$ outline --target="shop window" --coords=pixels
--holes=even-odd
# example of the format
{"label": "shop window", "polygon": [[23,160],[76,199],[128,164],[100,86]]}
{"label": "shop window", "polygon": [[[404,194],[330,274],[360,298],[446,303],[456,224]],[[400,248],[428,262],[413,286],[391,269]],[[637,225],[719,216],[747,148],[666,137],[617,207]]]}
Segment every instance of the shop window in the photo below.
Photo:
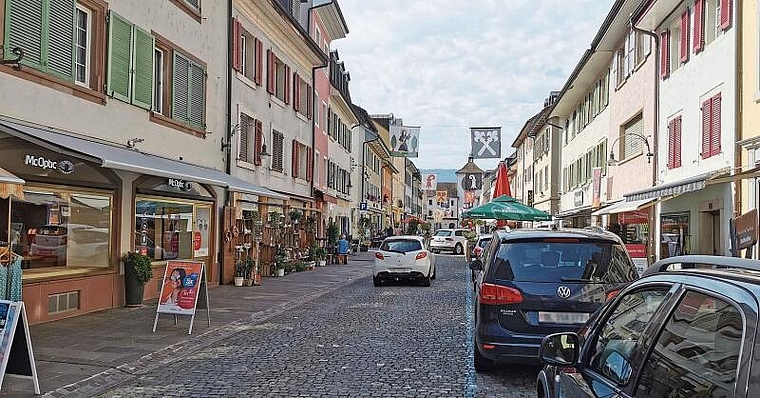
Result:
{"label": "shop window", "polygon": [[[4,209],[10,206],[10,240],[6,229],[0,232],[4,246],[10,243],[14,252],[22,256],[24,268],[65,267],[70,268],[106,268],[110,266],[111,216],[111,197],[106,195],[74,192],[65,190],[48,191],[27,189],[24,193],[24,199],[2,200]],[[7,212],[2,213],[0,220],[7,222]]]}
{"label": "shop window", "polygon": [[689,226],[690,218],[690,213],[671,213],[661,215],[661,258],[666,258],[690,253],[690,230]]}
{"label": "shop window", "polygon": [[182,260],[208,256],[209,251],[209,235],[211,223],[209,206],[196,204],[191,202],[171,201],[145,198],[136,200],[136,213],[135,250],[150,257],[155,261],[172,260]]}

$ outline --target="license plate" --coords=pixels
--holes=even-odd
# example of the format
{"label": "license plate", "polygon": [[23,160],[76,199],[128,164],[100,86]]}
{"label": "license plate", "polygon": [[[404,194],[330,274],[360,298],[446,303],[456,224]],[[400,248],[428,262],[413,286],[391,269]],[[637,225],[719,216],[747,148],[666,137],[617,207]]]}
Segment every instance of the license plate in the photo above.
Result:
{"label": "license plate", "polygon": [[395,273],[405,273],[410,271],[410,268],[392,268],[388,270],[390,271],[388,272]]}
{"label": "license plate", "polygon": [[538,312],[538,319],[540,323],[550,323],[573,324],[582,324],[586,322],[589,318],[589,314],[587,313],[558,312]]}

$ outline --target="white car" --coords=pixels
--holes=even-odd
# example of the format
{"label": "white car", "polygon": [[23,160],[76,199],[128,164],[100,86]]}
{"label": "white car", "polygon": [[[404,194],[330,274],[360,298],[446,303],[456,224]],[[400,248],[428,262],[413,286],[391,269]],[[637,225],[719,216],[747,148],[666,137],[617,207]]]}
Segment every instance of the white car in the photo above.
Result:
{"label": "white car", "polygon": [[451,251],[455,254],[460,255],[464,253],[464,250],[467,244],[467,239],[463,234],[468,231],[465,229],[439,229],[432,238],[430,245],[430,250],[436,253],[443,251]]}
{"label": "white car", "polygon": [[436,277],[435,258],[433,254],[425,248],[424,237],[414,236],[392,236],[385,239],[375,253],[373,272],[373,284],[378,287],[383,281],[391,279],[398,280],[419,280],[423,286],[430,286],[430,281]]}

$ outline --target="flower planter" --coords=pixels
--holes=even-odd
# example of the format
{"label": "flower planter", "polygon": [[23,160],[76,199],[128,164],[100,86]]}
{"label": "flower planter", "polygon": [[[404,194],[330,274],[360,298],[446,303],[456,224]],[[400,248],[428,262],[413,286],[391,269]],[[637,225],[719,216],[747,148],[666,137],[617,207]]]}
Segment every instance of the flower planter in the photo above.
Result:
{"label": "flower planter", "polygon": [[244,277],[234,277],[234,285],[238,287],[244,286],[243,285]]}
{"label": "flower planter", "polygon": [[249,287],[253,285],[253,280],[251,279],[247,279],[247,278],[243,280],[243,285]]}
{"label": "flower planter", "polygon": [[326,265],[326,260],[319,260],[318,262],[318,266],[321,267],[325,267]]}

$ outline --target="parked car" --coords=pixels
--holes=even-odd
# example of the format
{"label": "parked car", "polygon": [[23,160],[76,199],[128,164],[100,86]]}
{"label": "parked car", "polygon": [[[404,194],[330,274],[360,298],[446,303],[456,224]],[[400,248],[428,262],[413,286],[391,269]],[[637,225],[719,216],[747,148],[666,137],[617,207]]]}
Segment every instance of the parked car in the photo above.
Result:
{"label": "parked car", "polygon": [[426,249],[423,236],[392,236],[385,239],[375,253],[373,273],[373,282],[375,286],[380,286],[383,281],[392,279],[397,280],[416,280],[421,282],[423,286],[430,286],[430,280],[436,278],[435,259],[434,255]]}
{"label": "parked car", "polygon": [[444,251],[451,251],[455,254],[460,255],[464,253],[464,250],[467,244],[467,239],[465,236],[466,229],[439,229],[433,236],[430,245],[430,250],[436,253]]}
{"label": "parked car", "polygon": [[[493,237],[493,234],[485,234],[479,236],[470,254],[470,262],[481,258],[483,252],[487,247],[490,243]],[[480,271],[471,270],[471,280],[473,283],[473,288],[475,288],[474,281],[475,283],[477,272]]]}
{"label": "parked car", "polygon": [[[50,259],[59,264],[64,264],[67,259],[67,254],[70,244],[69,239],[83,231],[93,231],[100,230],[90,225],[78,224],[47,224],[37,229],[30,246],[30,255],[36,259]],[[108,239],[104,241],[107,250]]]}
{"label": "parked car", "polygon": [[594,312],[621,289],[638,277],[637,271],[620,238],[610,232],[575,229],[545,230],[521,229],[508,232],[497,230],[481,258],[470,262],[470,268],[478,273],[475,283],[475,294],[477,298],[475,309],[474,357],[476,371],[486,371],[501,363],[540,364],[539,349],[542,339],[550,333],[576,330],[587,321]]}
{"label": "parked car", "polygon": [[760,352],[756,349],[760,308],[760,261],[718,256],[678,256],[659,261],[646,270],[641,278],[626,288],[578,333],[568,331],[547,336],[542,342],[541,356],[546,365],[538,376],[538,397],[598,397],[603,396],[632,397],[760,397]]}

